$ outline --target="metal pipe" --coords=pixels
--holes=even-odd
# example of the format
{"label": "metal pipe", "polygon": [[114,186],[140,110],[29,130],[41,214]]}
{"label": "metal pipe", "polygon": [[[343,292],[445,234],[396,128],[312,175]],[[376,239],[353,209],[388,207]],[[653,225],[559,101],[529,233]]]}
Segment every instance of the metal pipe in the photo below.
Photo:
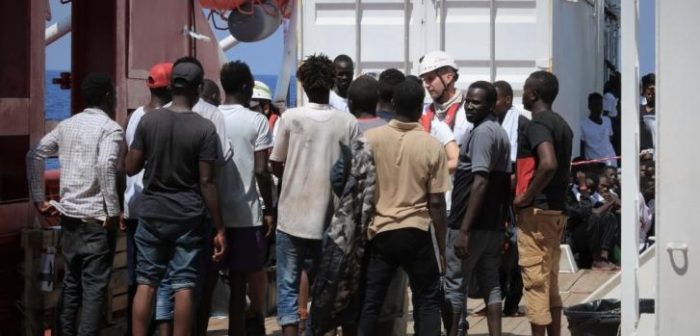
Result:
{"label": "metal pipe", "polygon": [[410,21],[411,17],[410,8],[410,0],[404,0],[404,72],[406,75],[410,74],[410,30]]}
{"label": "metal pipe", "polygon": [[490,46],[489,55],[490,77],[490,81],[493,82],[496,80],[496,62],[495,58],[496,48],[495,43],[496,45],[496,7],[495,0],[490,0]]}
{"label": "metal pipe", "polygon": [[49,45],[61,38],[70,32],[71,32],[71,24],[72,20],[71,15],[69,15],[45,29],[45,46]]}
{"label": "metal pipe", "polygon": [[355,76],[359,76],[362,70],[361,55],[361,30],[362,10],[361,6],[362,6],[361,0],[355,0]]}
{"label": "metal pipe", "polygon": [[439,30],[440,36],[440,50],[445,50],[446,42],[445,34],[446,30],[446,21],[445,23],[446,15],[446,0],[440,0],[439,4],[440,4],[439,14],[440,20],[439,18],[440,26],[439,25],[440,32]]}
{"label": "metal pipe", "polygon": [[231,35],[230,35],[218,42],[220,48],[225,52],[229,50],[235,46],[240,42]]}
{"label": "metal pipe", "polygon": [[[299,27],[299,12],[297,6],[300,5],[300,1],[292,0],[289,4],[291,7],[292,15],[289,21],[283,23],[285,35],[282,66],[279,73],[277,82],[274,91],[273,102],[283,102],[287,100],[290,84],[290,76],[295,66],[297,54],[297,35]],[[298,106],[302,100],[302,96],[298,96],[297,102]],[[291,88],[296,90],[296,87]]]}
{"label": "metal pipe", "polygon": [[621,293],[622,308],[621,319],[621,335],[632,335],[636,333],[638,318],[638,298],[639,294],[638,283],[639,261],[638,247],[639,232],[638,201],[640,196],[639,187],[639,98],[638,31],[639,13],[637,0],[622,1],[621,32],[622,59],[621,63],[622,81],[622,129],[621,137],[624,166],[622,173],[622,192],[625,196],[622,200],[621,214],[622,240],[622,260]]}

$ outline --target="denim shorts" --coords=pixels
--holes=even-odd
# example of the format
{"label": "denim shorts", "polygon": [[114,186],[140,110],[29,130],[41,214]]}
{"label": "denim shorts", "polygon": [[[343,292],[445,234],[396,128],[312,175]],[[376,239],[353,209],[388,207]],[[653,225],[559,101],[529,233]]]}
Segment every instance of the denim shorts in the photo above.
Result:
{"label": "denim shorts", "polygon": [[137,283],[157,287],[168,270],[173,291],[183,289],[191,289],[195,288],[201,267],[204,249],[205,227],[203,218],[197,218],[189,221],[175,223],[152,219],[141,218],[134,237],[137,249]]}

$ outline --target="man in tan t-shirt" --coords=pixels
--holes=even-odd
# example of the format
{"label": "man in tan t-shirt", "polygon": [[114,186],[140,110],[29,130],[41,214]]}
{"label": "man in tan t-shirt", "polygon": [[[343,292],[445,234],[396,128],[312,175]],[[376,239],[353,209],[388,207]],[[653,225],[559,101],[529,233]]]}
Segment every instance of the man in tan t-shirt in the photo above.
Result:
{"label": "man in tan t-shirt", "polygon": [[370,240],[370,258],[367,274],[364,305],[359,323],[360,335],[366,336],[375,334],[375,325],[391,279],[400,265],[409,275],[414,301],[417,335],[440,335],[440,273],[442,268],[438,263],[430,231],[433,225],[438,240],[439,260],[443,261],[446,218],[444,192],[450,190],[451,184],[446,155],[441,144],[425,132],[418,121],[421,115],[424,92],[419,83],[409,80],[396,85],[393,101],[396,118],[387,125],[368,130],[365,134],[372,147],[377,174],[376,213],[368,232]]}

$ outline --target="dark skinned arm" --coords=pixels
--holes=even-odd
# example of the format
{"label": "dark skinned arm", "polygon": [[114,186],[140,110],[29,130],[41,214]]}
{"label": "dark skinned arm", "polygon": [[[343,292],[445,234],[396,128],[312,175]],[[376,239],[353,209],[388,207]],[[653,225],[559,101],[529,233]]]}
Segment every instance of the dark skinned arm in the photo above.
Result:
{"label": "dark skinned arm", "polygon": [[125,161],[125,171],[128,176],[133,176],[140,172],[144,168],[145,159],[144,154],[142,150],[134,149],[130,149],[127,154]]}
{"label": "dark skinned arm", "polygon": [[469,254],[468,251],[469,235],[473,224],[480,210],[484,204],[486,193],[488,186],[488,174],[484,172],[475,172],[469,197],[467,201],[467,209],[460,227],[460,233],[455,243],[455,253],[459,258],[464,259],[468,258]]}
{"label": "dark skinned arm", "polygon": [[284,163],[278,161],[270,160],[270,163],[272,170],[273,175],[280,179],[281,179],[283,174],[284,168]]}
{"label": "dark skinned arm", "polygon": [[226,244],[224,226],[221,214],[217,190],[217,188],[214,182],[214,173],[215,161],[199,161],[199,181],[201,194],[214,224],[217,233],[214,238],[214,252],[212,257],[214,261],[220,261],[226,250]]}
{"label": "dark skinned arm", "polygon": [[444,273],[445,267],[444,257],[445,249],[446,229],[447,225],[446,202],[444,193],[429,193],[428,207],[429,213],[434,226],[441,262],[440,268]]}
{"label": "dark skinned arm", "polygon": [[580,141],[580,156],[585,158],[585,141],[581,140],[583,141]]}
{"label": "dark skinned arm", "polygon": [[555,173],[558,165],[553,145],[549,142],[543,142],[537,146],[537,155],[539,159],[539,163],[536,170],[532,181],[525,192],[514,199],[514,206],[517,208],[521,208],[529,206],[532,202],[535,195],[541,192],[551,180]]}
{"label": "dark skinned arm", "polygon": [[274,223],[273,219],[274,215],[274,209],[272,193],[273,186],[271,174],[267,168],[268,164],[268,150],[265,149],[255,152],[254,170],[256,179],[263,201],[265,208],[264,217],[263,219],[266,230],[266,237],[270,236],[274,229]]}

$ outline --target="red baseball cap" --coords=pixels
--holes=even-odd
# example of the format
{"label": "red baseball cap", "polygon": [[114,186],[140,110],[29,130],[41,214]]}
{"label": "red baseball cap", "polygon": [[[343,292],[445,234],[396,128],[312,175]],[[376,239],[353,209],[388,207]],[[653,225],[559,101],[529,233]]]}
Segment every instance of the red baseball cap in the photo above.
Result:
{"label": "red baseball cap", "polygon": [[150,69],[149,74],[147,86],[150,88],[160,88],[167,87],[170,83],[173,63],[166,62],[164,63],[160,63],[155,65]]}

